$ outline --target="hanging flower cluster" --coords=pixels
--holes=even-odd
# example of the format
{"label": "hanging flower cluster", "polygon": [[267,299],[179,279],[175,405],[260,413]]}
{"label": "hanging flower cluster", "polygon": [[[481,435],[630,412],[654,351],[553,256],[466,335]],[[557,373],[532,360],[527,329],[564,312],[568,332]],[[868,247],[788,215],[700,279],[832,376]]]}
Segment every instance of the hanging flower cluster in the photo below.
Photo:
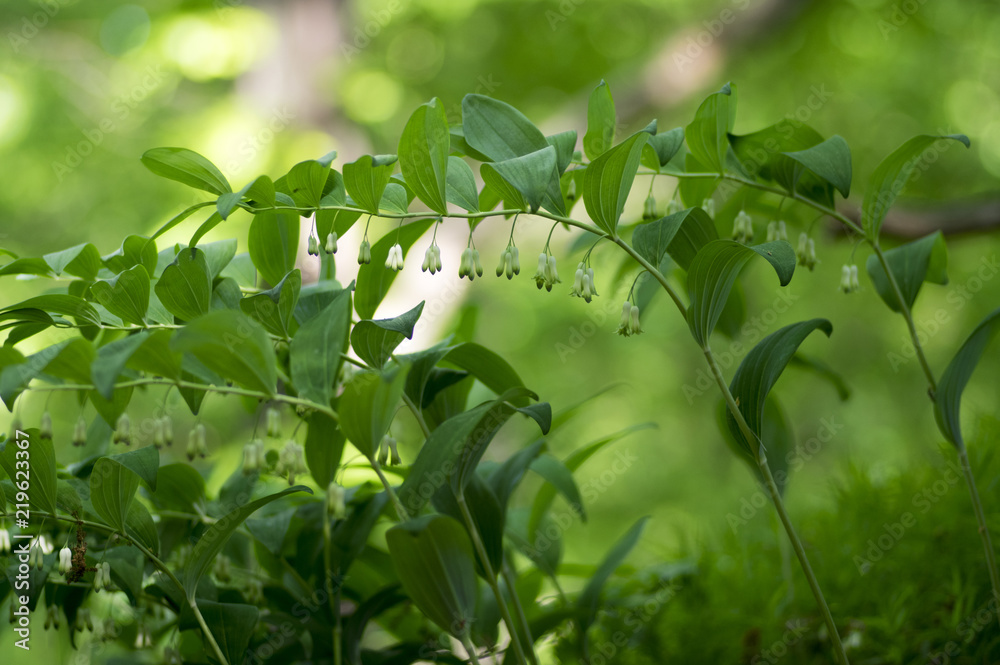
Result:
{"label": "hanging flower cluster", "polygon": [[533,277],[536,283],[538,289],[545,288],[549,293],[555,283],[561,283],[557,269],[556,258],[546,250],[539,255],[538,262],[538,267],[536,273]]}
{"label": "hanging flower cluster", "polygon": [[643,331],[640,325],[639,316],[639,307],[627,300],[623,306],[621,321],[617,333],[626,337],[633,335],[641,334]]}
{"label": "hanging flower cluster", "polygon": [[734,220],[734,226],[732,236],[733,240],[745,244],[747,244],[753,240],[754,234],[752,219],[744,210],[740,210]]}
{"label": "hanging flower cluster", "polygon": [[849,294],[859,290],[860,286],[859,282],[858,269],[855,264],[846,264],[842,266],[842,274],[839,289],[846,294]]}
{"label": "hanging flower cluster", "polygon": [[571,292],[571,296],[584,298],[585,302],[590,303],[593,297],[597,297],[599,295],[596,291],[593,269],[584,261],[579,263],[574,276],[574,282]]}
{"label": "hanging flower cluster", "polygon": [[385,263],[385,267],[398,272],[402,270],[404,263],[402,247],[399,243],[395,243],[389,250],[387,258]]}
{"label": "hanging flower cluster", "polygon": [[807,268],[812,272],[817,262],[814,240],[805,233],[801,233],[799,239],[797,252],[797,256],[799,264]]}

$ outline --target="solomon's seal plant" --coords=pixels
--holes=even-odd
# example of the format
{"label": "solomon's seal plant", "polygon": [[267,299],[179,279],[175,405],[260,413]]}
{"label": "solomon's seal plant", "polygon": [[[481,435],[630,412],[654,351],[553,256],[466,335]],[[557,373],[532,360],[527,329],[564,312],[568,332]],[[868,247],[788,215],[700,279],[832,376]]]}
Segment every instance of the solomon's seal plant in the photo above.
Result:
{"label": "solomon's seal plant", "polygon": [[[484,452],[510,418],[525,417],[545,435],[557,419],[508,362],[480,344],[447,340],[410,354],[396,352],[420,319],[423,303],[389,318],[374,318],[392,282],[416,270],[405,254],[423,248],[422,270],[434,275],[447,266],[471,280],[484,274],[474,235],[480,225],[507,219],[511,230],[495,273],[510,280],[520,272],[516,224],[552,225],[533,278],[539,289],[579,297],[583,308],[621,277],[633,280],[617,330],[626,337],[642,333],[639,314],[655,284],[685,321],[695,344],[660,338],[658,344],[703,355],[725,407],[723,435],[765,488],[815,599],[834,658],[847,665],[843,619],[833,615],[787,511],[771,460],[782,460],[793,438],[770,391],[812,332],[833,333],[831,322],[816,318],[785,326],[757,343],[728,381],[711,347],[715,331],[742,311],[727,307],[745,264],[764,261],[787,286],[799,264],[811,270],[819,259],[805,216],[831,217],[871,251],[866,267],[875,293],[905,320],[925,374],[938,425],[962,462],[995,591],[1000,588],[988,527],[967,457],[958,417],[962,391],[1000,321],[999,309],[975,329],[940,376],[930,370],[909,312],[924,282],[945,282],[946,249],[939,233],[887,251],[880,244],[881,223],[923,150],[943,140],[969,141],[963,136],[918,136],[887,157],[869,181],[859,224],[835,210],[835,198],[848,196],[853,178],[847,142],[788,120],[747,135],[732,134],[737,88],[729,84],[703,101],[689,125],[661,132],[655,121],[616,143],[614,103],[604,82],[592,94],[583,154],[574,129],[546,136],[516,108],[480,94],[464,97],[461,124],[451,125],[438,99],[416,108],[400,138],[397,155],[365,155],[334,169],[335,153],[297,164],[275,180],[263,174],[236,190],[207,158],[184,148],[153,148],[141,160],[153,173],[205,192],[205,199],[178,213],[150,237],[131,235],[109,254],[88,243],[39,257],[14,257],[0,268],[0,277],[25,275],[54,280],[25,301],[0,304],[6,340],[0,351],[0,398],[17,416],[28,393],[71,393],[81,412],[72,433],[54,431],[48,414],[23,434],[32,440],[30,496],[36,539],[29,610],[43,602],[80,631],[108,591],[142,618],[131,632],[109,630],[124,648],[159,648],[188,662],[348,662],[479,661],[505,651],[504,663],[537,664],[535,644],[557,634],[565,658],[596,664],[591,638],[606,582],[639,539],[647,519],[638,518],[578,593],[564,593],[548,508],[557,490],[584,514],[572,472],[610,436],[564,461],[547,454],[544,439],[526,443],[506,460],[483,462]],[[242,461],[221,457],[214,442],[231,439],[203,408],[208,400],[239,403],[256,414],[264,433],[243,438]],[[637,176],[675,179],[679,184],[662,217],[649,193],[639,221],[623,214]],[[363,217],[366,231],[357,251],[358,278],[346,286],[336,280],[337,241]],[[562,288],[551,243],[557,231],[590,246]],[[547,480],[526,523],[510,513],[511,497],[529,468]],[[187,437],[186,458],[233,471],[216,493],[209,490],[200,472],[169,449],[175,427]],[[10,479],[0,482],[0,508],[20,502],[15,431],[7,438],[0,462]],[[202,242],[238,208],[252,215],[244,254],[235,239]],[[459,257],[444,257],[435,236],[440,224],[468,225],[468,243]],[[598,246],[620,250],[630,263],[616,276],[596,275],[590,258]],[[319,262],[319,280],[304,284],[297,253],[301,228],[310,228],[306,251]],[[207,211],[186,244],[162,245],[162,234]],[[767,240],[755,243],[754,219],[743,207],[750,195]],[[859,290],[857,266],[844,266],[842,291]],[[543,577],[559,592],[555,603],[538,602]],[[25,352],[44,331],[62,333],[38,351]],[[160,404],[151,416],[133,399],[142,393]],[[366,626],[378,624],[384,633],[377,644],[364,640]],[[490,394],[484,402],[469,403],[474,381]],[[70,561],[68,545],[53,555],[48,540],[77,543]],[[10,533],[0,529],[0,555],[10,551]],[[829,551],[823,565],[851,565]],[[61,585],[53,570],[84,582]],[[573,212],[582,198],[587,219]]]}

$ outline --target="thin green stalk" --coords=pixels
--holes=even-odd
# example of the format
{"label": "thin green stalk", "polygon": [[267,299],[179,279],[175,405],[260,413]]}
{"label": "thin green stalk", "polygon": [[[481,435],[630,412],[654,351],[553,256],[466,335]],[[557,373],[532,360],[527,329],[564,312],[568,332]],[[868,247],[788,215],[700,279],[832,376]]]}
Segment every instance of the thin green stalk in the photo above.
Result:
{"label": "thin green stalk", "polygon": [[[809,562],[807,555],[786,511],[784,504],[767,462],[763,446],[760,446],[755,453],[758,465],[774,506],[783,525],[825,621],[839,661],[843,665],[850,665],[836,625],[825,598]],[[707,344],[704,349],[704,354],[723,396],[741,431],[748,442],[759,441],[744,419],[715,359]]]}
{"label": "thin green stalk", "polygon": [[332,642],[335,665],[341,665],[342,661],[342,628],[340,612],[340,584],[334,589],[332,580],[331,559],[332,539],[331,520],[329,515],[325,513],[323,526],[324,546],[324,566],[325,588],[334,620],[334,625],[332,629]]}
{"label": "thin green stalk", "polygon": [[[969,489],[979,529],[979,533],[984,547],[994,600],[1000,602],[1000,576],[998,572],[995,554],[981,501],[966,450],[964,444],[959,447],[958,455]],[[998,621],[1000,621],[1000,615],[998,615]]]}
{"label": "thin green stalk", "polygon": [[[486,575],[487,581],[496,599],[503,620],[510,634],[511,642],[520,665],[527,665],[527,659],[517,631],[510,613],[498,584],[496,574],[493,570],[486,551],[466,502],[464,495],[459,492],[456,496],[456,500],[475,549]],[[533,644],[528,646],[533,652]]]}
{"label": "thin green stalk", "polygon": [[501,569],[501,573],[511,595],[512,600],[518,620],[527,642],[532,647],[528,652],[533,664],[537,665],[537,658],[533,650],[534,640],[524,610],[517,593],[514,578],[509,566],[505,562]]}
{"label": "thin green stalk", "polygon": [[467,631],[462,637],[462,643],[468,654],[470,662],[474,665],[479,665],[479,662],[475,647],[472,643]]}
{"label": "thin green stalk", "polygon": [[385,475],[381,467],[376,459],[372,458],[371,463],[372,468],[374,469],[387,493],[393,503],[400,521],[405,521],[410,518],[408,512],[396,493],[391,484]]}

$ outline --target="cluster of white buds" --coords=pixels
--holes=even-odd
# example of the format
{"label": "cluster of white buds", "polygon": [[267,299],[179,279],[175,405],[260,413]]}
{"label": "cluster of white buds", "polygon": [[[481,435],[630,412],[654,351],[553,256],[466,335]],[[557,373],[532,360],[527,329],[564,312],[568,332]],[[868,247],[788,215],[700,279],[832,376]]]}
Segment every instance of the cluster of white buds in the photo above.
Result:
{"label": "cluster of white buds", "polygon": [[432,275],[442,270],[440,247],[433,241],[426,251],[421,268],[422,272],[428,272]]}
{"label": "cluster of white buds", "polygon": [[327,487],[326,498],[326,511],[329,516],[334,519],[345,519],[346,513],[345,488],[335,481],[331,481]]}
{"label": "cluster of white buds", "polygon": [[667,216],[674,214],[683,210],[683,207],[680,201],[676,198],[672,198],[669,202],[667,206],[666,213]]}
{"label": "cluster of white buds", "polygon": [[127,413],[122,413],[116,423],[116,428],[112,437],[112,443],[122,443],[129,446],[131,442],[131,426],[129,417]]}
{"label": "cluster of white buds", "polygon": [[573,286],[571,292],[571,296],[583,298],[589,304],[593,298],[598,296],[596,289],[593,269],[586,266],[584,262],[580,262],[575,273]]}
{"label": "cluster of white buds", "polygon": [[107,590],[111,588],[112,584],[110,576],[110,564],[107,562],[99,562],[96,567],[96,573],[94,577],[93,584],[94,591],[98,592],[102,589]]}
{"label": "cluster of white buds", "polygon": [[267,436],[271,438],[279,438],[281,434],[281,418],[280,413],[275,407],[268,407],[265,413],[266,429]]}
{"label": "cluster of white buds", "polygon": [[196,457],[206,458],[208,454],[206,430],[204,424],[199,423],[189,432],[188,443],[186,449],[186,455],[189,461],[193,461]]}
{"label": "cluster of white buds", "polygon": [[65,576],[69,574],[73,567],[72,560],[72,550],[68,547],[64,547],[59,551],[58,562],[58,571]]}
{"label": "cluster of white buds", "polygon": [[338,248],[337,242],[339,237],[335,231],[328,234],[325,243],[324,249],[327,255],[331,255],[336,253]]}
{"label": "cluster of white buds", "polygon": [[263,440],[255,439],[244,446],[242,472],[246,475],[250,475],[263,467],[265,459],[264,446]]}
{"label": "cluster of white buds", "polygon": [[134,649],[143,649],[152,647],[152,637],[147,626],[140,626],[137,632],[136,639],[133,645]]}
{"label": "cluster of white buds", "polygon": [[230,562],[229,557],[223,554],[219,554],[215,560],[213,568],[213,575],[221,582],[226,583],[232,580],[231,573]]}
{"label": "cluster of white buds", "polygon": [[402,249],[400,244],[396,242],[389,250],[385,265],[386,268],[396,271],[401,271],[403,268],[404,261]]}
{"label": "cluster of white buds", "polygon": [[366,265],[371,263],[371,247],[370,242],[365,238],[360,245],[359,249],[358,260],[358,265]]}
{"label": "cluster of white buds", "polygon": [[39,431],[40,437],[46,439],[53,439],[53,433],[52,420],[48,411],[44,411],[40,420]]}
{"label": "cluster of white buds", "polygon": [[768,223],[766,241],[771,242],[782,240],[787,240],[787,231],[785,222],[780,220],[776,221],[773,220]]}
{"label": "cluster of white buds", "polygon": [[307,251],[310,256],[318,256],[320,252],[320,246],[318,238],[310,232],[308,239]]}
{"label": "cluster of white buds", "polygon": [[401,465],[401,459],[398,453],[397,440],[388,434],[385,434],[380,442],[377,461],[380,466],[384,466],[387,462],[392,466]]}
{"label": "cluster of white buds", "polygon": [[817,263],[814,240],[805,233],[801,233],[799,239],[797,253],[798,263],[812,271]]}
{"label": "cluster of white buds", "polygon": [[752,241],[754,236],[752,218],[743,209],[735,216],[732,238],[738,242],[746,244]]}
{"label": "cluster of white buds", "polygon": [[509,281],[515,275],[520,274],[519,252],[517,246],[509,245],[502,254],[501,258],[496,270],[497,278],[505,274]]}
{"label": "cluster of white buds", "polygon": [[650,193],[645,200],[644,203],[642,219],[645,220],[652,220],[657,218],[655,197]]}
{"label": "cluster of white buds", "polygon": [[51,628],[58,630],[60,625],[59,620],[59,608],[53,604],[47,607],[46,619],[44,623],[44,630],[49,630]]}
{"label": "cluster of white buds", "polygon": [[481,278],[484,272],[480,258],[479,250],[468,246],[462,253],[460,262],[459,273],[459,278],[468,277],[472,282],[477,276]]}
{"label": "cluster of white buds", "polygon": [[86,445],[87,441],[87,423],[82,414],[78,419],[74,427],[74,431],[72,441],[72,446],[79,447]]}
{"label": "cluster of white buds", "polygon": [[29,549],[29,559],[28,563],[29,567],[35,567],[41,570],[44,566],[44,553],[42,547],[37,543]]}
{"label": "cluster of white buds", "polygon": [[557,269],[556,258],[552,255],[544,252],[539,255],[537,272],[533,277],[539,290],[544,286],[547,291],[551,292],[553,284],[561,283]]}
{"label": "cluster of white buds", "polygon": [[304,461],[303,450],[301,446],[293,440],[288,440],[279,454],[279,459],[276,469],[277,475],[287,477],[289,485],[293,485],[297,474],[300,475],[308,471]]}
{"label": "cluster of white buds", "polygon": [[701,207],[707,213],[710,218],[714,220],[716,211],[715,202],[713,198],[708,198],[703,200]]}
{"label": "cluster of white buds", "polygon": [[641,334],[643,331],[640,325],[639,316],[639,310],[638,306],[626,300],[623,306],[621,321],[617,333],[626,337],[633,335]]}
{"label": "cluster of white buds", "polygon": [[80,608],[77,613],[75,623],[73,629],[77,632],[83,632],[84,630],[88,630],[94,633],[94,626],[89,609],[85,608]]}
{"label": "cluster of white buds", "polygon": [[9,531],[6,529],[0,529],[0,555],[6,555],[10,554],[11,550],[11,541]]}
{"label": "cluster of white buds", "polygon": [[860,286],[859,282],[858,269],[855,264],[846,264],[842,266],[842,274],[839,289],[846,294],[849,294],[859,290]]}
{"label": "cluster of white buds", "polygon": [[166,446],[171,446],[173,442],[173,431],[172,420],[169,416],[165,415],[154,420],[154,426],[153,441],[154,445],[158,450]]}
{"label": "cluster of white buds", "polygon": [[54,551],[54,547],[46,535],[40,534],[37,539],[37,546],[41,549],[42,554],[46,555],[50,554]]}

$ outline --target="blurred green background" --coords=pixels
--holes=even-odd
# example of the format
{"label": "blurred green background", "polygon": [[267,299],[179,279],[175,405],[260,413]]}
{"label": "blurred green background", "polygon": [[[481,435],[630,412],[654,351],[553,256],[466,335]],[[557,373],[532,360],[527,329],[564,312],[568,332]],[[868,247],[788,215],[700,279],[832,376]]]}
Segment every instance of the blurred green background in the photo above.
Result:
{"label": "blurred green background", "polygon": [[[939,372],[974,325],[1000,303],[995,225],[1000,221],[1000,13],[990,1],[854,0],[850,2],[641,0],[437,0],[241,2],[7,0],[0,8],[4,52],[0,81],[0,246],[31,257],[90,240],[109,254],[127,233],[147,234],[200,196],[144,170],[138,157],[151,146],[188,146],[214,161],[237,188],[264,172],[277,177],[298,161],[338,150],[341,164],[365,153],[394,152],[400,130],[414,107],[436,95],[457,124],[463,94],[480,91],[518,106],[547,133],[586,126],[586,98],[602,77],[612,85],[623,133],[657,118],[662,129],[687,124],[703,96],[731,80],[740,86],[736,133],[748,133],[789,116],[848,140],[854,157],[855,190],[842,209],[854,212],[877,161],[913,134],[964,132],[973,140],[969,151],[955,143],[907,189],[885,244],[942,228],[949,234],[951,284],[925,287],[914,312],[932,365]],[[565,532],[565,562],[594,564],[633,520],[646,513],[654,518],[631,562],[638,569],[663,562],[700,561],[702,594],[675,602],[713,610],[666,613],[659,628],[663,653],[702,653],[718,662],[744,662],[747,640],[780,640],[785,588],[769,510],[754,511],[733,533],[732,518],[756,492],[755,481],[724,446],[715,423],[717,400],[698,352],[669,302],[658,300],[644,314],[645,335],[626,339],[613,334],[630,279],[618,279],[620,258],[606,246],[594,251],[601,296],[591,305],[566,297],[568,285],[540,293],[528,277],[459,283],[454,273],[466,231],[458,220],[444,233],[445,275],[421,276],[413,259],[380,312],[392,316],[427,298],[424,321],[410,349],[426,347],[456,329],[508,357],[530,386],[559,410],[614,385],[551,436],[558,454],[635,423],[656,423],[603,451],[579,472],[591,519]],[[985,573],[964,487],[954,489],[919,522],[927,538],[906,538],[886,556],[897,560],[862,578],[852,560],[911,504],[907,498],[938,478],[954,454],[942,451],[918,363],[906,358],[906,326],[879,301],[862,270],[862,293],[845,296],[836,291],[841,268],[856,248],[832,228],[820,231],[818,269],[798,272],[783,300],[771,275],[752,267],[746,285],[748,314],[761,318],[742,334],[714,342],[724,361],[733,341],[746,345],[787,323],[823,315],[834,322],[834,336],[808,340],[803,351],[832,365],[853,390],[847,402],[814,374],[789,369],[776,390],[802,442],[824,437],[792,477],[787,497],[835,607],[861,621],[857,639],[870,648],[898,628],[885,617],[928,631],[902,637],[908,648],[878,650],[882,662],[914,662],[958,636],[955,627],[984,597]],[[1000,528],[1000,476],[989,460],[997,444],[1000,349],[992,349],[965,395],[964,414],[991,522]],[[235,405],[214,401],[217,455],[203,466],[217,485],[235,464],[253,419]],[[493,219],[476,232],[488,271],[505,244],[508,225]],[[532,219],[518,226],[517,239],[528,271],[550,227]],[[553,243],[565,282],[582,251],[558,228]],[[70,431],[77,412],[71,397],[48,403],[63,431]],[[945,551],[941,538],[967,559],[927,566],[925,547]],[[357,237],[341,240],[340,280],[349,282]],[[35,293],[37,283],[3,281],[4,303]],[[753,214],[756,200],[737,192],[720,211],[721,228],[743,203]],[[249,217],[236,215],[208,239],[234,234],[244,240]],[[492,451],[501,456],[525,443],[513,426]],[[814,222],[814,215],[788,209],[791,237]],[[646,180],[640,179],[625,218],[638,220]],[[37,396],[22,403],[22,418],[37,418],[46,402]],[[653,188],[662,209],[675,184],[662,177]],[[807,588],[797,579],[795,607],[810,613]],[[186,241],[196,220],[161,242]],[[137,398],[136,409],[155,407],[158,395]],[[619,454],[632,461],[621,474],[611,470]],[[403,453],[412,460],[417,442],[411,432]],[[976,639],[997,642],[996,623]],[[53,643],[51,655],[65,657],[69,646]],[[390,223],[374,221],[374,236],[390,230]],[[738,351],[725,369],[731,374],[744,351]],[[934,590],[933,613],[921,604]]]}

